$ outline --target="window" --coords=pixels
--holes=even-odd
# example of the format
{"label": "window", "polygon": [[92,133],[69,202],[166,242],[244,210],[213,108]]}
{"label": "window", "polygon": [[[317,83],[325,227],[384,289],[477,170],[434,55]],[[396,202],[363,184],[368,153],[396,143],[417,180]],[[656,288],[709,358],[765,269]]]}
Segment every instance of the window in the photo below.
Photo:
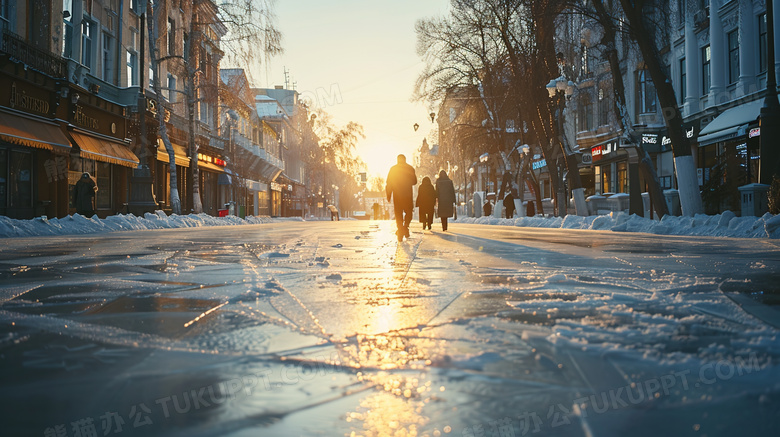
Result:
{"label": "window", "polygon": [[130,9],[137,14],[139,14],[140,13],[139,8],[139,0],[130,0]]}
{"label": "window", "polygon": [[678,23],[681,27],[684,23],[686,14],[685,13],[686,5],[686,1],[684,0],[678,0],[677,5],[678,19]]}
{"label": "window", "polygon": [[609,124],[609,101],[606,97],[604,89],[600,88],[598,93],[599,107],[599,125],[604,126]]}
{"label": "window", "polygon": [[114,38],[110,34],[103,32],[103,45],[102,49],[103,54],[102,59],[103,80],[110,83],[114,83],[114,67],[113,69],[114,61]]}
{"label": "window", "polygon": [[709,94],[711,76],[710,67],[711,55],[710,46],[708,45],[701,49],[702,55],[702,94]]}
{"label": "window", "polygon": [[90,21],[85,17],[82,21],[82,43],[81,64],[87,67],[91,70],[93,69],[93,54],[92,56],[93,47],[92,43],[95,24],[94,22]]}
{"label": "window", "polygon": [[138,79],[137,75],[138,61],[137,55],[135,52],[127,51],[127,79],[126,86],[129,87],[134,86],[138,86]]}
{"label": "window", "polygon": [[174,103],[176,102],[176,84],[177,80],[176,77],[171,74],[168,74],[167,81],[168,94],[168,98],[169,102]]}
{"label": "window", "polygon": [[740,74],[739,63],[739,34],[737,29],[728,34],[728,61],[729,79],[729,83],[737,83]]}
{"label": "window", "polygon": [[[62,51],[61,55],[66,58],[70,58],[72,55],[72,39],[73,33],[72,10],[72,0],[63,0],[63,28],[64,30],[62,44]],[[7,2],[3,0],[3,5],[6,5]]]}
{"label": "window", "polygon": [[681,58],[679,62],[680,71],[679,75],[680,79],[680,84],[679,91],[680,89],[679,103],[684,104],[687,93],[687,81],[686,62],[686,58]]}
{"label": "window", "polygon": [[647,69],[642,69],[637,72],[637,90],[638,94],[637,98],[638,110],[639,113],[652,113],[656,111],[656,93],[654,85]]}
{"label": "window", "polygon": [[152,67],[150,66],[148,70],[149,84],[149,88],[154,88],[154,71]]}
{"label": "window", "polygon": [[594,114],[593,108],[591,103],[591,99],[587,94],[583,94],[583,97],[580,103],[580,114],[578,122],[579,122],[578,130],[583,131],[589,131],[594,129]]}
{"label": "window", "polygon": [[169,18],[168,21],[167,33],[168,45],[168,55],[175,55],[175,50],[176,46],[175,41],[175,21]]}
{"label": "window", "polygon": [[758,37],[759,65],[759,72],[763,72],[767,71],[767,17],[766,12],[758,16]]}

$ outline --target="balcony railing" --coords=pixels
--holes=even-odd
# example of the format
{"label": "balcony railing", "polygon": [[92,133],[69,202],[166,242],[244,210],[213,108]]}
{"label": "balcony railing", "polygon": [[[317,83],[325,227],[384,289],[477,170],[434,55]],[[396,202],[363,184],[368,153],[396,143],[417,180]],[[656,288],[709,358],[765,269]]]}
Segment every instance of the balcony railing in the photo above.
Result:
{"label": "balcony railing", "polygon": [[21,62],[30,67],[54,78],[66,78],[66,65],[64,60],[60,57],[34,47],[29,44],[18,36],[6,30],[4,30],[0,42],[0,49],[3,53],[8,54],[11,59]]}

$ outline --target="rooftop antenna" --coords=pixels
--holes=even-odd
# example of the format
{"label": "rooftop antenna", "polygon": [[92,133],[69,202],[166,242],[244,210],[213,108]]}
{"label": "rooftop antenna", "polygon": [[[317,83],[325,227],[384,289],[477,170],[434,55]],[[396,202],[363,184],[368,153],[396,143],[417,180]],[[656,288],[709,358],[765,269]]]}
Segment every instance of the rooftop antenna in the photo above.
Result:
{"label": "rooftop antenna", "polygon": [[285,67],[284,68],[284,81],[285,89],[289,89],[289,74],[290,74],[289,70]]}

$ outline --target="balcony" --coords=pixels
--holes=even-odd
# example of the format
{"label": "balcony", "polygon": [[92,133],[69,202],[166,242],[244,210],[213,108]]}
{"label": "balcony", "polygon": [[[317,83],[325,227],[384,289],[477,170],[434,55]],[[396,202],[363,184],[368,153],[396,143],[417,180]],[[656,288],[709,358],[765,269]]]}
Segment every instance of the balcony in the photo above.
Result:
{"label": "balcony", "polygon": [[34,47],[29,44],[18,36],[4,29],[0,43],[0,52],[8,55],[11,60],[20,62],[31,68],[54,78],[66,78],[66,65],[64,60],[60,57]]}

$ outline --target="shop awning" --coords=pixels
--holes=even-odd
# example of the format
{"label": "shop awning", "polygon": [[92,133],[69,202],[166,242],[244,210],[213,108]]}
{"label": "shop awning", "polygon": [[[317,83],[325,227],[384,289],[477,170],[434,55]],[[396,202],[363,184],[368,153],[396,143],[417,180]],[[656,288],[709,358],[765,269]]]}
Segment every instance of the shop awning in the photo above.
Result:
{"label": "shop awning", "polygon": [[[184,167],[190,167],[190,159],[188,156],[186,149],[182,146],[175,143],[171,143],[174,151],[175,157],[175,164]],[[169,163],[169,158],[167,150],[162,140],[158,138],[157,159],[162,162]]]}
{"label": "shop awning", "polygon": [[139,163],[139,159],[125,144],[118,141],[94,136],[74,131],[69,132],[69,133],[74,142],[78,146],[80,157],[119,165],[137,169]]}
{"label": "shop awning", "polygon": [[57,153],[66,154],[70,153],[71,147],[70,142],[59,126],[53,123],[49,123],[7,113],[0,111],[0,137],[5,141],[15,144],[34,148],[38,148],[52,151]]}
{"label": "shop awning", "polygon": [[211,171],[219,173],[225,173],[226,170],[225,167],[219,166],[215,164],[202,161],[198,161],[198,167],[199,169]]}
{"label": "shop awning", "polygon": [[719,115],[701,131],[698,140],[699,146],[705,146],[716,142],[729,140],[738,136],[741,132],[740,127],[756,120],[760,114],[760,110],[763,105],[763,100],[759,99],[754,101],[742,104],[733,108],[728,109]]}
{"label": "shop awning", "polygon": [[230,175],[223,173],[222,173],[218,175],[218,180],[217,184],[220,185],[231,185],[232,183],[232,179]]}

